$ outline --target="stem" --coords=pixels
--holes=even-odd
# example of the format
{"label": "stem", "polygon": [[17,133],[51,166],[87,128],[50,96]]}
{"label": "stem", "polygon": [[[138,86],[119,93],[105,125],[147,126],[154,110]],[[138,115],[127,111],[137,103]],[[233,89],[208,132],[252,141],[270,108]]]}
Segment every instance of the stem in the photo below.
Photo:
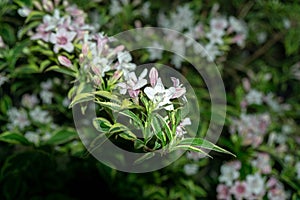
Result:
{"label": "stem", "polygon": [[280,32],[274,35],[274,37],[273,37],[260,48],[252,54],[252,56],[247,59],[243,64],[244,66],[248,65],[255,60],[266,53],[272,46],[273,45],[281,39],[284,35],[286,31],[282,31],[284,32]]}

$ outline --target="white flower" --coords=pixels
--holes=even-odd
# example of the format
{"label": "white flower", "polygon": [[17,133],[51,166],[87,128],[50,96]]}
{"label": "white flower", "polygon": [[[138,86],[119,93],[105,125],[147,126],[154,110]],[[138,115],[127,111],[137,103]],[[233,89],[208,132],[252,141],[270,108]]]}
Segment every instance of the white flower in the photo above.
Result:
{"label": "white flower", "polygon": [[258,173],[257,173],[253,175],[247,175],[246,178],[246,184],[247,182],[249,192],[257,196],[263,196],[265,192],[265,179]]}
{"label": "white flower", "polygon": [[147,52],[148,51],[150,55],[149,59],[152,60],[160,59],[162,58],[163,50],[163,46],[157,42],[156,41],[152,43],[151,48],[147,48]]}
{"label": "white flower", "polygon": [[184,166],[184,170],[183,168],[185,174],[189,176],[194,175],[198,172],[199,166],[196,164],[185,164]]}
{"label": "white flower", "polygon": [[264,153],[258,153],[256,159],[251,161],[252,166],[256,167],[257,168],[261,171],[262,174],[267,174],[271,173],[272,167],[271,169],[270,160],[270,156],[268,154]]}
{"label": "white flower", "polygon": [[283,24],[286,29],[289,29],[291,26],[291,21],[289,19],[285,18],[283,20]]}
{"label": "white flower", "polygon": [[224,42],[222,38],[223,34],[223,32],[218,30],[219,31],[211,31],[207,33],[206,32],[206,36],[209,40],[209,43],[213,44],[217,44],[222,45]]}
{"label": "white flower", "polygon": [[298,178],[300,181],[300,161],[298,162],[297,162],[295,166],[297,176],[297,180]]}
{"label": "white flower", "polygon": [[121,12],[122,12],[122,7],[119,1],[117,0],[112,0],[111,3],[110,8],[109,6],[109,11],[110,15],[114,16]]}
{"label": "white flower", "polygon": [[228,21],[223,17],[219,17],[215,18],[212,18],[210,21],[210,27],[212,32],[218,32],[222,37],[225,33],[224,29],[225,30],[227,28],[228,24]]}
{"label": "white flower", "polygon": [[150,7],[151,3],[147,1],[148,2],[144,3],[141,9],[141,11],[142,15],[146,18],[149,17],[150,13]]}
{"label": "white flower", "polygon": [[[5,48],[6,46],[4,42],[2,37],[0,35],[0,48]],[[0,83],[0,85],[1,85],[1,84]]]}
{"label": "white flower", "polygon": [[182,65],[183,58],[175,54],[172,56],[171,63],[175,65],[174,66],[178,69],[182,68],[181,67],[181,63]]}
{"label": "white flower", "polygon": [[31,94],[24,94],[22,97],[21,102],[22,106],[29,108],[33,108],[36,104],[38,104],[39,101],[36,95],[35,94],[29,95]]}
{"label": "white flower", "polygon": [[158,78],[155,86],[153,87],[146,87],[144,90],[145,93],[150,100],[152,100],[155,106],[155,109],[158,109],[162,107],[167,110],[173,110],[174,108],[170,100],[173,95],[175,91],[175,88],[165,89],[165,88],[161,80],[161,78]]}
{"label": "white flower", "polygon": [[23,7],[22,7],[17,10],[18,14],[22,17],[26,17],[31,13],[31,9],[25,6]]}
{"label": "white flower", "polygon": [[52,121],[51,117],[48,112],[48,111],[43,110],[42,111],[40,107],[35,107],[34,109],[29,112],[29,114],[32,120],[36,122],[45,124],[50,122]]}
{"label": "white flower", "polygon": [[0,87],[6,82],[9,80],[8,77],[4,76],[6,75],[2,73],[0,73]]}
{"label": "white flower", "polygon": [[218,47],[215,45],[211,43],[208,43],[204,48],[205,51],[203,53],[204,55],[202,56],[206,57],[209,62],[213,62],[217,56],[221,55],[221,51],[219,51]]}
{"label": "white flower", "polygon": [[224,183],[228,186],[232,186],[234,179],[235,181],[238,177],[239,178],[240,173],[239,172],[234,166],[224,164],[224,165],[221,166],[221,175],[219,177],[219,181]]}
{"label": "white flower", "polygon": [[71,31],[67,31],[65,28],[61,28],[55,33],[51,33],[50,38],[50,42],[54,44],[54,52],[57,53],[61,48],[65,50],[70,53],[73,52],[74,48],[74,47],[72,43],[76,35],[76,32]]}
{"label": "white flower", "polygon": [[193,22],[194,16],[194,15],[188,4],[187,4],[183,6],[178,6],[176,10],[176,13],[171,13],[170,20],[171,18],[171,27],[168,27],[180,32],[193,26],[194,20]]}
{"label": "white flower", "polygon": [[248,104],[251,104],[249,105],[254,104],[261,105],[263,101],[263,94],[261,92],[254,89],[250,90],[248,94],[247,94],[245,98]]}
{"label": "white flower", "polygon": [[267,39],[267,33],[265,32],[260,32],[258,33],[257,34],[257,39],[259,44],[260,44],[264,43]]}
{"label": "white flower", "polygon": [[229,24],[230,26],[233,30],[234,31],[238,33],[248,34],[247,33],[247,28],[244,22],[235,18],[236,17],[230,16],[229,19]]}
{"label": "white flower", "polygon": [[30,125],[30,121],[28,120],[28,116],[25,110],[21,109],[19,110],[13,107],[14,108],[9,109],[7,113],[10,123],[9,122],[8,127],[9,129],[13,129],[13,128],[17,127],[21,130],[23,130],[25,127]]}
{"label": "white flower", "polygon": [[41,99],[42,99],[43,103],[47,104],[51,104],[52,103],[53,93],[50,91],[46,90],[42,90],[39,95],[40,95]]}
{"label": "white flower", "polygon": [[39,135],[40,134],[30,131],[29,131],[25,133],[24,136],[27,140],[35,144],[36,145],[38,145],[40,140]]}
{"label": "white flower", "polygon": [[126,83],[124,82],[118,84],[118,85],[120,88],[120,94],[126,94],[127,90],[130,96],[130,97],[135,98],[137,97],[140,91],[140,88],[144,87],[147,83],[147,81],[145,78],[147,74],[148,70],[146,69],[143,70],[143,71],[137,79],[135,72],[131,72],[128,74],[128,78]]}
{"label": "white flower", "polygon": [[176,137],[181,139],[182,138],[185,136],[183,135],[187,133],[185,129],[186,124],[187,125],[191,125],[191,121],[190,118],[184,118],[176,128]]}
{"label": "white flower", "polygon": [[48,80],[43,82],[40,84],[42,89],[44,90],[48,90],[52,89],[53,84],[51,80],[49,78]]}

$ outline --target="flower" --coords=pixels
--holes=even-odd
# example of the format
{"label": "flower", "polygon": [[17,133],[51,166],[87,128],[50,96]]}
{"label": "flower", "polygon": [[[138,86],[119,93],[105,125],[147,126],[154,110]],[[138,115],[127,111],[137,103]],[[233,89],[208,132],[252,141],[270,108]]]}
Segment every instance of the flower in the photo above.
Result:
{"label": "flower", "polygon": [[0,87],[6,82],[9,80],[8,77],[6,77],[4,73],[0,73]]}
{"label": "flower", "polygon": [[235,181],[235,182],[231,188],[230,189],[230,193],[234,195],[235,199],[240,200],[241,200],[247,197],[248,195],[248,187],[246,182],[244,181]]}
{"label": "flower", "polygon": [[184,169],[183,169],[185,174],[189,176],[194,175],[198,172],[199,167],[198,165],[193,163],[194,164],[186,164],[184,165]]}
{"label": "flower", "polygon": [[221,31],[211,31],[207,33],[206,32],[206,36],[209,40],[209,43],[213,44],[217,44],[222,45],[224,42],[222,38],[222,36],[225,34]]}
{"label": "flower", "polygon": [[221,50],[220,52],[218,48],[215,44],[211,43],[207,43],[209,44],[205,45],[204,50],[205,50],[205,54],[202,56],[207,58],[207,61],[212,62],[213,62],[218,55],[221,55]]}
{"label": "flower", "polygon": [[258,153],[257,156],[257,158],[251,162],[252,166],[256,167],[260,170],[262,174],[267,174],[271,173],[272,167],[271,169],[270,160],[270,156],[266,153]]}
{"label": "flower", "polygon": [[39,144],[40,139],[38,133],[30,131],[27,131],[24,135],[25,138],[29,141],[35,144],[35,145]]}
{"label": "flower", "polygon": [[225,33],[224,29],[225,30],[227,28],[228,24],[228,21],[223,17],[215,17],[217,18],[212,18],[210,21],[210,27],[213,33],[214,32],[218,32],[218,35],[223,36]]}
{"label": "flower", "polygon": [[30,125],[30,121],[28,120],[28,116],[25,110],[23,109],[18,110],[18,109],[14,107],[10,109],[9,109],[7,113],[10,123],[9,122],[8,127],[10,130],[16,128],[16,127],[22,130],[26,127]]}
{"label": "flower", "polygon": [[250,90],[248,94],[247,94],[245,98],[248,104],[254,104],[261,105],[263,101],[263,94],[260,92],[254,89]]}
{"label": "flower", "polygon": [[39,101],[36,95],[35,94],[29,95],[31,94],[24,94],[22,97],[21,102],[22,106],[27,107],[25,108],[30,108],[30,109],[34,107]]}
{"label": "flower", "polygon": [[263,196],[265,192],[265,179],[258,173],[253,174],[255,175],[247,175],[246,177],[246,181],[248,188],[250,194],[254,194],[256,196]]}
{"label": "flower", "polygon": [[162,57],[163,49],[162,51],[163,47],[163,46],[157,42],[156,41],[152,43],[151,48],[147,48],[147,52],[148,51],[150,55],[149,59],[152,60],[161,59]]}
{"label": "flower", "polygon": [[60,55],[59,54],[58,59],[59,63],[63,65],[63,66],[70,67],[68,68],[72,67],[72,63],[67,57]]}
{"label": "flower", "polygon": [[0,36],[0,48],[5,48],[6,46],[3,40],[2,36]]}
{"label": "flower", "polygon": [[119,83],[118,85],[120,88],[120,94],[126,94],[127,90],[131,98],[136,98],[140,92],[140,88],[144,87],[147,83],[147,80],[143,78],[147,77],[146,76],[148,71],[149,70],[145,69],[143,71],[137,79],[135,72],[130,72],[128,76],[128,79],[126,83]]}
{"label": "flower", "polygon": [[190,118],[184,118],[176,128],[176,137],[178,138],[182,138],[185,136],[183,135],[187,133],[185,129],[186,124],[187,125],[191,125],[191,121]]}
{"label": "flower", "polygon": [[161,80],[161,78],[158,78],[154,87],[146,87],[144,90],[144,91],[147,96],[154,104],[155,109],[161,108],[162,107],[167,110],[173,110],[174,108],[170,100],[172,97],[175,91],[175,88],[165,89],[165,88]]}
{"label": "flower", "polygon": [[32,120],[39,123],[46,124],[52,121],[52,119],[48,112],[48,111],[41,110],[40,106],[36,107],[32,110],[29,112],[29,114]]}
{"label": "flower", "polygon": [[65,28],[62,28],[58,29],[57,33],[51,33],[50,38],[50,42],[54,44],[54,52],[57,53],[58,53],[59,49],[63,49],[70,53],[71,52],[74,50],[74,47],[72,43],[71,43],[75,37],[76,36],[76,32],[71,31],[67,31]]}
{"label": "flower", "polygon": [[298,178],[300,181],[300,161],[298,162],[297,162],[295,166],[297,176],[297,180]]}
{"label": "flower", "polygon": [[182,96],[186,93],[186,88],[181,86],[183,85],[181,84],[180,83],[179,79],[175,78],[176,77],[171,77],[172,83],[173,81],[173,86],[175,89],[175,91],[172,97],[171,97],[172,99],[181,97]]}
{"label": "flower", "polygon": [[217,199],[220,200],[230,200],[232,199],[230,193],[230,191],[228,190],[230,190],[228,186],[224,184],[219,184],[217,187]]}
{"label": "flower", "polygon": [[46,90],[42,90],[39,95],[40,95],[41,99],[42,99],[43,103],[47,104],[51,104],[52,103],[53,93],[50,91]]}
{"label": "flower", "polygon": [[219,181],[225,183],[225,185],[230,186],[232,186],[234,180],[235,180],[239,177],[240,173],[239,172],[235,166],[230,164],[225,164],[221,166],[221,175],[219,177]]}

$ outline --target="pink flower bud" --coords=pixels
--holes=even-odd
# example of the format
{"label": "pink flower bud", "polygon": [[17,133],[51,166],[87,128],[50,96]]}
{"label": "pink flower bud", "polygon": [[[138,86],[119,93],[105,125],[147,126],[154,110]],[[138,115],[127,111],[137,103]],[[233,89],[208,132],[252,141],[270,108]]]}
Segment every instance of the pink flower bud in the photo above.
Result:
{"label": "pink flower bud", "polygon": [[49,0],[43,0],[42,4],[43,2],[43,8],[46,10],[44,11],[51,12],[52,12],[54,8],[53,3]]}
{"label": "pink flower bud", "polygon": [[37,9],[41,11],[42,9],[43,11],[43,9],[41,5],[38,1],[34,1],[33,4]]}
{"label": "pink flower bud", "polygon": [[153,88],[156,84],[158,77],[158,71],[153,67],[150,71],[149,73],[150,83]]}
{"label": "pink flower bud", "polygon": [[88,52],[88,46],[85,42],[82,46],[82,52],[83,56],[87,56]]}
{"label": "pink flower bud", "polygon": [[71,62],[67,57],[63,56],[59,55],[61,56],[58,56],[58,60],[61,65],[71,68],[69,67],[72,67],[72,63]]}

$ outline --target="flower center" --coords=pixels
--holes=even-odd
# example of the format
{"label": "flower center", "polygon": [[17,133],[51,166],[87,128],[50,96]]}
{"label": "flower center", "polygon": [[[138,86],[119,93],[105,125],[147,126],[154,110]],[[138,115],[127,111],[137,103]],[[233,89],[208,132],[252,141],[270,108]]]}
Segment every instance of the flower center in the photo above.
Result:
{"label": "flower center", "polygon": [[60,45],[65,45],[67,43],[68,39],[64,36],[59,36],[61,37],[57,37],[57,43]]}

